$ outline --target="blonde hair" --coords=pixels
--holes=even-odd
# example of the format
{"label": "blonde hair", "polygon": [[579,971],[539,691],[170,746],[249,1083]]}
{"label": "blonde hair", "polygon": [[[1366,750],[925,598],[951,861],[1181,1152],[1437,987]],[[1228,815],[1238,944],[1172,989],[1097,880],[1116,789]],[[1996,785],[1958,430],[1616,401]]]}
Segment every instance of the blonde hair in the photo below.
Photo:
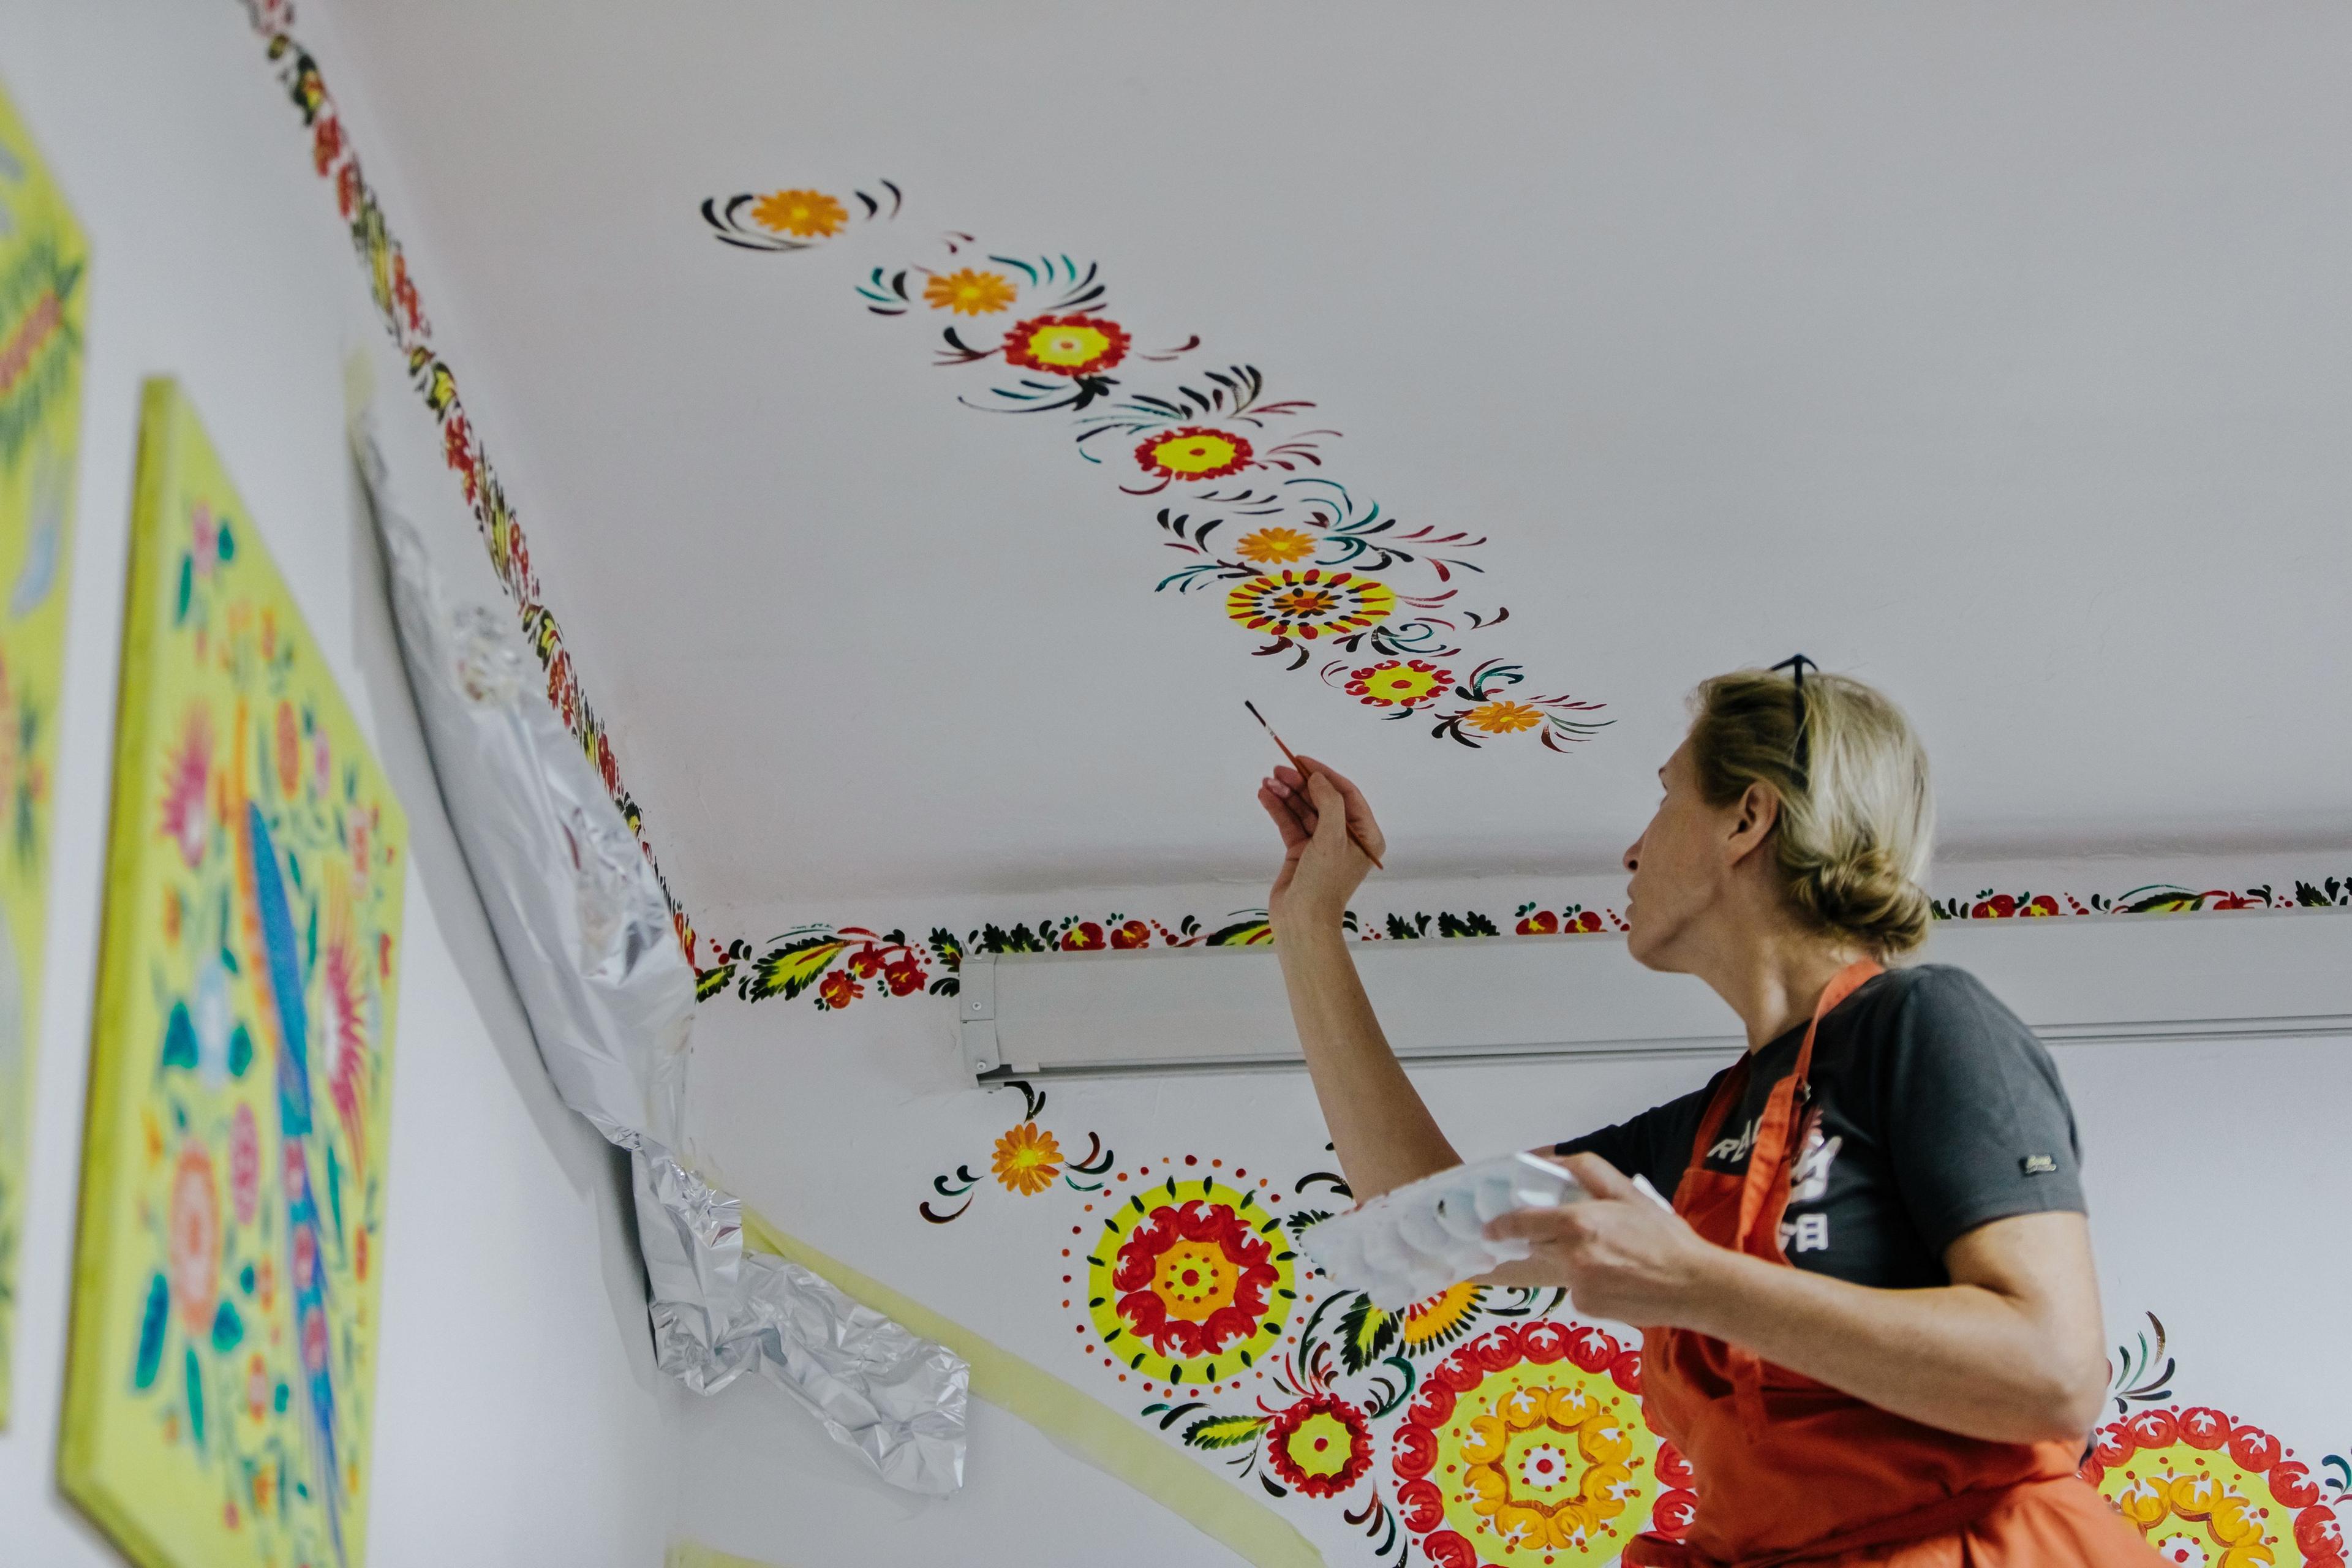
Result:
{"label": "blonde hair", "polygon": [[1800,691],[1783,672],[1748,668],[1713,678],[1695,690],[1689,744],[1702,797],[1714,806],[1728,805],[1759,783],[1779,796],[1780,813],[1771,847],[1791,907],[1811,924],[1887,959],[1908,952],[1924,942],[1932,913],[1921,884],[1930,855],[1935,813],[1926,754],[1904,713],[1882,693],[1860,681],[1815,670],[1804,672]]}

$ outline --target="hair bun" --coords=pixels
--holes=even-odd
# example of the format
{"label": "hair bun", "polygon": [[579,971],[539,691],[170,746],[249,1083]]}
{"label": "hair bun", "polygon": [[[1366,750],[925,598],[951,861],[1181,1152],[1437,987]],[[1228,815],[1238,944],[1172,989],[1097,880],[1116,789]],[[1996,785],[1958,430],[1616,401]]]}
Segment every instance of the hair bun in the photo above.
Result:
{"label": "hair bun", "polygon": [[1792,874],[1789,890],[1794,902],[1826,930],[1849,937],[1877,953],[1892,955],[1911,952],[1924,942],[1931,919],[1928,898],[1891,854],[1875,846],[1864,847],[1843,859],[1807,867]]}

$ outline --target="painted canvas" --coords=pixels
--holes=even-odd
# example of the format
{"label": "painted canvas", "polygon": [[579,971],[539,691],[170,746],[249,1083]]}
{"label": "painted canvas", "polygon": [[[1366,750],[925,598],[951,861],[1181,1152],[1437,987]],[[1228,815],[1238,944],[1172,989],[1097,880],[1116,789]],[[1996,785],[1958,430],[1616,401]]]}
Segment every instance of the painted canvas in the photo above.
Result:
{"label": "painted canvas", "polygon": [[146,1568],[340,1568],[363,1558],[384,1203],[384,1163],[405,850],[405,820],[194,412],[172,382],[144,388],[116,748],[115,784],[59,1478],[68,1493]]}
{"label": "painted canvas", "polygon": [[9,1406],[17,1245],[29,1160],[29,1110],[46,933],[52,777],[62,670],[88,255],[84,237],[4,91],[0,93],[0,1429],[5,1429]]}

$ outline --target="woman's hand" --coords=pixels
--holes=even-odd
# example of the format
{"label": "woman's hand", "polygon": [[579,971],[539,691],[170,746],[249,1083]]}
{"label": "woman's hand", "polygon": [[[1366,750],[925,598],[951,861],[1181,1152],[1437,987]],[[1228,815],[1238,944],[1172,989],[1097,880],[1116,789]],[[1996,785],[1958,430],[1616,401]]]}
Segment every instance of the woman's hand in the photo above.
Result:
{"label": "woman's hand", "polygon": [[1489,1238],[1523,1237],[1534,1246],[1529,1258],[1496,1272],[1499,1280],[1517,1284],[1567,1285],[1578,1312],[1643,1327],[1689,1326],[1696,1304],[1710,1288],[1718,1265],[1729,1254],[1699,1237],[1682,1218],[1659,1204],[1604,1160],[1586,1152],[1564,1160],[1589,1195],[1558,1208],[1519,1210],[1499,1216],[1486,1228]]}
{"label": "woman's hand", "polygon": [[1339,925],[1352,896],[1372,867],[1371,855],[1384,855],[1385,840],[1362,794],[1350,781],[1312,758],[1300,756],[1300,770],[1283,765],[1263,781],[1256,796],[1282,835],[1286,858],[1269,895],[1269,914],[1276,930],[1292,923]]}

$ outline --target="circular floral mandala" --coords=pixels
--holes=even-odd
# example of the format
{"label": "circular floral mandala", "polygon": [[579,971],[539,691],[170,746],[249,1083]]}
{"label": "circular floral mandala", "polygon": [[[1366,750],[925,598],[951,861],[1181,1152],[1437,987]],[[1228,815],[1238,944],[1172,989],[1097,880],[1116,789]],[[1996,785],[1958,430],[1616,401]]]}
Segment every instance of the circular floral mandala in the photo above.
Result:
{"label": "circular floral mandala", "polygon": [[1135,449],[1135,458],[1142,468],[1163,479],[1176,480],[1209,479],[1227,476],[1249,466],[1255,458],[1252,444],[1241,436],[1208,427],[1185,426],[1145,439]]}
{"label": "circular floral mandala", "polygon": [[1399,1512],[1437,1568],[1517,1568],[1524,1564],[1595,1564],[1613,1561],[1656,1511],[1660,1527],[1677,1531],[1689,1521],[1690,1496],[1670,1485],[1688,1473],[1649,1433],[1638,1413],[1639,1356],[1598,1328],[1541,1321],[1491,1329],[1454,1351],[1432,1370],[1402,1416],[1391,1446]]}
{"label": "circular floral mandala", "polygon": [[1372,1436],[1364,1414],[1355,1405],[1327,1393],[1304,1397],[1273,1416],[1265,1433],[1266,1457],[1282,1481],[1308,1497],[1336,1497],[1352,1488],[1370,1469],[1374,1456]]}
{"label": "circular floral mandala", "polygon": [[1148,1380],[1173,1385],[1207,1384],[1250,1364],[1278,1343],[1294,1297],[1293,1254],[1285,1244],[1277,1219],[1260,1207],[1256,1197],[1209,1180],[1171,1181],[1129,1197],[1109,1219],[1087,1259],[1090,1317],[1105,1354],[1118,1358]]}
{"label": "circular floral mandala", "polygon": [[1415,659],[1408,661],[1391,660],[1351,670],[1345,690],[1367,705],[1410,708],[1429,701],[1453,681],[1453,671],[1433,666],[1426,660]]}
{"label": "circular floral mandala", "polygon": [[2275,1436],[2210,1407],[2150,1409],[2101,1428],[2082,1472],[2168,1563],[2227,1568],[2344,1568],[2345,1548],[2341,1520],[2305,1466],[2294,1459]]}
{"label": "circular floral mandala", "polygon": [[1329,572],[1312,567],[1252,576],[1231,590],[1226,603],[1229,617],[1251,630],[1311,641],[1327,635],[1344,636],[1365,629],[1389,617],[1396,605],[1394,594],[1384,583],[1344,571]]}
{"label": "circular floral mandala", "polygon": [[1009,363],[1046,374],[1077,377],[1108,370],[1119,363],[1129,346],[1129,334],[1116,322],[1103,318],[1081,315],[1046,316],[1024,321],[1009,330],[1002,349]]}

